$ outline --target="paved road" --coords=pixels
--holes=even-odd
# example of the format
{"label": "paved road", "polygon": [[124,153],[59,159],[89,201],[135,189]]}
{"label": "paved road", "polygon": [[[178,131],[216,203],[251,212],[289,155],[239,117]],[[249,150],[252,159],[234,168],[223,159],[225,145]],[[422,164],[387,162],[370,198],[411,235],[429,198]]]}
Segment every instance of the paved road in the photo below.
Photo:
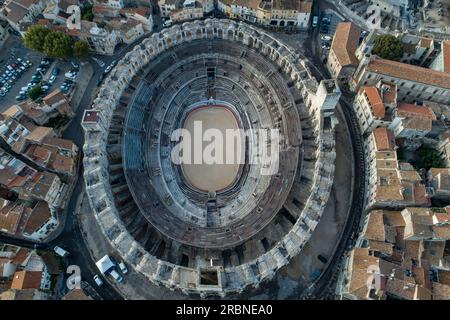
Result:
{"label": "paved road", "polygon": [[[354,190],[350,212],[340,243],[329,264],[327,269],[323,271],[319,280],[304,295],[313,298],[334,298],[334,289],[341,265],[341,260],[347,248],[351,247],[354,243],[353,234],[359,230],[359,225],[364,203],[366,181],[365,180],[365,164],[363,143],[359,127],[357,123],[356,116],[349,102],[354,98],[351,93],[344,93],[340,101],[339,107],[342,111],[350,133],[355,162],[354,165]],[[312,74],[318,79],[330,78],[329,73],[325,66],[322,62],[319,53],[320,41],[318,28],[316,28],[305,42],[306,50],[308,57],[314,65],[310,65]],[[314,14],[318,14],[326,9],[331,9],[330,4],[323,0],[315,1]]]}

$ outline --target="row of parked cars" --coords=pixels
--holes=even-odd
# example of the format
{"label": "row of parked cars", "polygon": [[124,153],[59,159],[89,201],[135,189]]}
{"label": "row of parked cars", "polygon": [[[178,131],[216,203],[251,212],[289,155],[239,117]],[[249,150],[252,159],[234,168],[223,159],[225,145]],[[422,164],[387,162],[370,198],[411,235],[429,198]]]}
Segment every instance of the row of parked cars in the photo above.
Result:
{"label": "row of parked cars", "polygon": [[64,74],[65,78],[64,82],[63,83],[60,87],[61,91],[65,93],[67,93],[70,89],[73,84],[74,83],[79,71],[79,66],[77,63],[73,62],[72,63],[72,67],[70,71],[69,71]]}
{"label": "row of parked cars", "polygon": [[33,64],[28,60],[25,61],[20,58],[16,58],[12,63],[5,66],[3,74],[1,74],[0,79],[0,97],[4,97],[9,91],[15,83]]}
{"label": "row of parked cars", "polygon": [[[116,263],[115,259],[107,255],[103,259],[107,259],[111,263],[106,273],[110,275],[115,281],[119,283],[123,281],[123,275],[128,274],[128,270],[123,260],[118,263]],[[66,258],[70,255],[68,251],[59,246],[54,246],[53,250],[56,254],[62,258]],[[93,279],[97,286],[102,286],[104,283],[100,275],[96,274]],[[115,269],[117,265],[122,275]],[[105,273],[105,270],[99,270]]]}
{"label": "row of parked cars", "polygon": [[36,68],[35,72],[26,86],[22,87],[20,91],[18,96],[16,96],[16,100],[19,101],[25,100],[29,91],[34,87],[40,85],[42,90],[44,94],[50,89],[51,83],[44,81],[43,82],[43,78],[48,69],[49,65],[53,62],[51,58],[43,58],[40,63],[40,65]]}
{"label": "row of parked cars", "polygon": [[[115,270],[117,269],[112,269],[109,273],[113,279],[119,283],[123,281],[123,277]],[[128,273],[128,270],[123,260],[122,260],[117,264],[122,274],[125,275]],[[96,286],[102,286],[104,282],[98,274],[95,274],[93,278],[94,282],[98,285]]]}

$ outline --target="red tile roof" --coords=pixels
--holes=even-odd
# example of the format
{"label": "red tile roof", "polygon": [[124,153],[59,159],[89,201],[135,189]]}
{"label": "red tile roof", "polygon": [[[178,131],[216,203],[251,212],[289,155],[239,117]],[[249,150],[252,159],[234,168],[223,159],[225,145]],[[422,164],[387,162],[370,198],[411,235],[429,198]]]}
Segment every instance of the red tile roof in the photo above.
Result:
{"label": "red tile roof", "polygon": [[429,69],[417,66],[399,62],[383,59],[376,56],[372,56],[367,68],[368,71],[377,73],[418,83],[437,86],[443,88],[450,89],[450,74]]}
{"label": "red tile roof", "polygon": [[376,117],[380,118],[384,118],[385,116],[385,109],[384,104],[381,98],[379,90],[375,87],[373,86],[363,87],[363,91],[364,91],[369,101],[370,107],[371,105],[373,115]]}
{"label": "red tile roof", "polygon": [[331,49],[336,56],[341,66],[352,65],[358,65],[359,62],[355,55],[355,51],[358,45],[361,31],[359,27],[354,24],[350,22],[346,22],[340,23],[337,26],[336,32],[333,40]]}
{"label": "red tile roof", "polygon": [[396,146],[395,142],[395,138],[393,132],[385,127],[380,127],[374,130],[375,142],[377,147],[377,151],[390,151],[388,150],[394,151]]}
{"label": "red tile roof", "polygon": [[425,118],[432,120],[436,120],[436,117],[431,107],[425,106],[420,106],[412,104],[404,103],[400,103],[397,108],[397,112],[398,116],[403,117],[408,117],[415,116]]}

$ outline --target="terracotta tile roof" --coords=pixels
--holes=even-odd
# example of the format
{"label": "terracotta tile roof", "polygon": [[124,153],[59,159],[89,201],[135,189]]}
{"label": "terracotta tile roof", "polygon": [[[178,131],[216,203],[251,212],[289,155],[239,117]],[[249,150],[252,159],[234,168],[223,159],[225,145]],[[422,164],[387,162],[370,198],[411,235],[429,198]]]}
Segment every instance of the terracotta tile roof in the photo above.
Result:
{"label": "terracotta tile roof", "polygon": [[395,138],[393,133],[391,130],[384,127],[380,127],[374,130],[374,132],[375,142],[377,151],[388,151],[386,150],[394,151],[396,146],[395,142]]}
{"label": "terracotta tile roof", "polygon": [[47,203],[43,201],[38,201],[34,208],[33,208],[29,217],[25,224],[23,232],[24,232],[30,235],[41,228],[42,226],[46,224],[51,217],[50,209],[49,208]]}
{"label": "terracotta tile roof", "polygon": [[5,231],[10,234],[15,234],[23,211],[23,205],[16,204],[6,200],[0,199],[0,230]]}
{"label": "terracotta tile roof", "polygon": [[49,137],[43,138],[45,139],[41,142],[45,145],[56,147],[56,148],[64,150],[71,151],[77,148],[75,144],[70,140],[69,140],[58,138],[47,136]]}
{"label": "terracotta tile roof", "polygon": [[424,37],[421,37],[420,41],[419,43],[420,47],[427,48],[431,48],[431,45],[433,41],[433,39]]}
{"label": "terracotta tile roof", "polygon": [[362,88],[362,89],[367,97],[367,98],[372,109],[372,112],[375,117],[380,118],[384,118],[385,116],[385,107],[383,102],[381,98],[379,90],[376,87],[372,86],[367,86]]}
{"label": "terracotta tile roof", "polygon": [[11,289],[39,289],[41,285],[42,271],[19,271],[14,274]]}
{"label": "terracotta tile roof", "polygon": [[372,56],[367,68],[368,71],[410,81],[423,84],[432,85],[450,90],[450,74],[429,69],[404,63],[384,59],[374,56]]}
{"label": "terracotta tile roof", "polygon": [[149,17],[147,16],[151,15],[151,9],[146,7],[139,7],[135,8],[124,8],[120,10],[120,13],[124,15],[129,14],[136,14],[140,15],[144,17]]}
{"label": "terracotta tile roof", "polygon": [[66,97],[64,93],[59,89],[56,89],[44,97],[43,100],[44,103],[51,106],[52,105],[62,101],[66,101]]}
{"label": "terracotta tile roof", "polygon": [[57,153],[53,153],[51,157],[49,165],[51,169],[52,169],[58,172],[71,174],[73,171],[74,165],[74,161],[73,159],[69,157],[63,156]]}
{"label": "terracotta tile roof", "polygon": [[37,142],[41,142],[45,137],[50,136],[53,134],[53,130],[52,128],[44,127],[36,127],[27,137],[27,139],[33,141]]}
{"label": "terracotta tile roof", "polygon": [[74,289],[70,291],[61,299],[64,300],[92,300],[92,298],[87,295],[86,294],[83,289]]}
{"label": "terracotta tile roof", "polygon": [[432,285],[432,294],[433,300],[450,300],[450,285],[442,284],[438,282],[433,282]]}
{"label": "terracotta tile roof", "polygon": [[450,73],[450,40],[449,40],[442,42],[443,65],[443,68],[444,72],[449,73]]}
{"label": "terracotta tile roof", "polygon": [[273,9],[278,10],[293,10],[301,12],[311,12],[312,5],[312,1],[296,0],[273,0]]}
{"label": "terracotta tile roof", "polygon": [[359,62],[355,55],[355,51],[358,45],[361,31],[359,27],[354,24],[350,22],[344,22],[337,25],[336,32],[332,44],[331,49],[336,56],[338,61],[341,66],[354,65],[358,65]]}
{"label": "terracotta tile roof", "polygon": [[383,218],[383,211],[379,210],[376,210],[369,213],[369,219],[367,223],[367,228],[365,233],[365,237],[368,239],[373,240],[385,242],[383,241],[387,240],[385,238],[385,232]]}
{"label": "terracotta tile roof", "polygon": [[431,107],[425,106],[420,106],[412,104],[404,103],[400,103],[397,107],[396,111],[398,116],[403,117],[415,116],[424,117],[431,120],[436,120],[436,116],[433,111]]}

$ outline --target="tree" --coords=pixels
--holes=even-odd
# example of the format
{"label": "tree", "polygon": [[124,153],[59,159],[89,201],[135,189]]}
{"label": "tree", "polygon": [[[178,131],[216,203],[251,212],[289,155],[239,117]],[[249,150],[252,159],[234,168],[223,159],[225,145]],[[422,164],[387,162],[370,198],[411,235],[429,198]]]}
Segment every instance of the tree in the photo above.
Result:
{"label": "tree", "polygon": [[44,26],[40,25],[35,25],[33,26],[29,27],[24,36],[24,37],[23,41],[25,46],[30,49],[35,50],[33,51],[43,52],[43,49],[47,35],[51,32],[49,29]]}
{"label": "tree", "polygon": [[441,153],[435,149],[429,147],[423,146],[418,150],[419,158],[419,168],[426,168],[424,169],[428,170],[431,168],[442,168],[443,166],[443,159]]}
{"label": "tree", "polygon": [[39,86],[34,86],[28,93],[28,97],[34,101],[35,101],[41,96],[43,92],[41,86],[37,85]]}
{"label": "tree", "polygon": [[372,53],[377,55],[384,59],[392,60],[394,61],[398,61],[402,58],[404,51],[404,47],[401,40],[391,35],[379,35],[375,40],[375,44]]}
{"label": "tree", "polygon": [[72,52],[73,40],[69,36],[62,32],[58,31],[50,33],[46,36],[44,45],[43,50],[45,54],[49,56],[63,58],[67,58],[72,56]]}
{"label": "tree", "polygon": [[92,21],[94,17],[92,10],[93,6],[92,4],[88,3],[81,8],[81,19],[84,20]]}
{"label": "tree", "polygon": [[73,53],[74,57],[79,59],[83,59],[87,57],[89,53],[89,49],[88,44],[84,41],[79,40],[74,43],[73,49]]}

